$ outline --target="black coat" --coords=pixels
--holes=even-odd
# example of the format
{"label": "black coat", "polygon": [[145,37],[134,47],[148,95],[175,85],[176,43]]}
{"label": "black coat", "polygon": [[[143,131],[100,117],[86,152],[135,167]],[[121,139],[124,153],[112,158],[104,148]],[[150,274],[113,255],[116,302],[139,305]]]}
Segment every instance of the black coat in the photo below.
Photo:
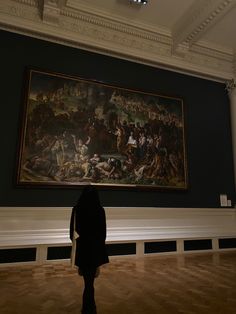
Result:
{"label": "black coat", "polygon": [[103,207],[99,205],[94,208],[83,206],[83,208],[76,204],[72,211],[70,225],[70,237],[72,241],[74,221],[74,217],[76,217],[75,225],[75,229],[79,236],[77,240],[77,244],[75,260],[75,265],[82,269],[87,269],[97,267],[101,265],[109,262],[108,256],[106,250],[105,242],[106,236],[106,221],[105,212]]}

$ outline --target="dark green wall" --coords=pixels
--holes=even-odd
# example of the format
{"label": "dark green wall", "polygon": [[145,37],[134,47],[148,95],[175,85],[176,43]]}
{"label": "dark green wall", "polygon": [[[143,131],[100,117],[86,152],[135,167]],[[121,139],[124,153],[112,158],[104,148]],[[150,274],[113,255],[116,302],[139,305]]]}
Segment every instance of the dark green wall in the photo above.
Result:
{"label": "dark green wall", "polygon": [[1,95],[0,141],[1,146],[0,181],[0,206],[72,206],[80,193],[80,189],[31,189],[15,188],[14,183],[14,177],[19,129],[19,118],[22,105],[22,92],[25,67],[31,66],[38,68],[105,82],[133,89],[180,97],[184,99],[185,106],[187,153],[189,180],[189,191],[148,191],[126,190],[101,190],[100,195],[104,206],[153,206],[176,207],[219,207],[219,193],[226,193],[232,200],[234,196],[234,187],[230,122],[229,102],[224,84],[176,73],[155,68],[81,50],[63,46],[11,33],[0,31]]}

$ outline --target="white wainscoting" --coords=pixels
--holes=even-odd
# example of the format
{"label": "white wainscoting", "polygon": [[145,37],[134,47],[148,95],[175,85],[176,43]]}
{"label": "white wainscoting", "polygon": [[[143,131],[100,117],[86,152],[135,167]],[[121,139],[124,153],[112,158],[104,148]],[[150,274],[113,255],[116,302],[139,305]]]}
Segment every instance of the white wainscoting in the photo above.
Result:
{"label": "white wainscoting", "polygon": [[[236,208],[162,208],[140,207],[106,207],[107,227],[107,243],[137,242],[137,255],[143,255],[143,242],[154,241],[177,240],[177,253],[183,253],[183,241],[187,239],[212,239],[213,246],[213,250],[219,250],[216,239],[225,238],[236,238]],[[42,261],[45,259],[45,249],[49,246],[62,246],[71,244],[68,236],[71,208],[63,207],[0,207],[0,249],[7,248],[28,247],[36,246],[39,250],[36,257]]]}

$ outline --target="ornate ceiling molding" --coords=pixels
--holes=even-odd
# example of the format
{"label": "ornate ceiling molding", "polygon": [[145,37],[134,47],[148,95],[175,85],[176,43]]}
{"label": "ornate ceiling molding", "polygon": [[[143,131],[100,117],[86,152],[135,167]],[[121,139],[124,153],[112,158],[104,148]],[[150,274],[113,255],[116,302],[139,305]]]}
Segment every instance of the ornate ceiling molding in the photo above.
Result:
{"label": "ornate ceiling molding", "polygon": [[[162,30],[159,31],[127,22],[109,18],[105,16],[90,13],[85,10],[68,7],[65,0],[1,0],[0,5],[0,28],[38,38],[70,46],[106,54],[112,56],[172,70],[222,81],[228,80],[234,77],[234,56],[232,52],[228,51],[199,42],[197,43],[191,42],[191,46],[182,41],[178,46],[182,50],[183,54],[176,54],[173,48],[173,39],[170,33]],[[217,2],[219,5],[220,0],[203,0],[209,2]],[[224,0],[225,3],[231,2],[233,0]]]}
{"label": "ornate ceiling molding", "polygon": [[232,0],[197,0],[195,5],[190,8],[176,25],[172,31],[173,41],[173,49],[178,53],[179,51],[182,52],[181,46],[185,45],[184,46],[188,49],[211,27],[236,5],[236,1]]}

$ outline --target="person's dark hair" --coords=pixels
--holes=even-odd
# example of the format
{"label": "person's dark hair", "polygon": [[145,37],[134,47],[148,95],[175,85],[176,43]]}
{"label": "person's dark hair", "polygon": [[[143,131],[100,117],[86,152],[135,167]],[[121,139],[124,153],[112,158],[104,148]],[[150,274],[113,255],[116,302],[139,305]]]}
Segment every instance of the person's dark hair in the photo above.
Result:
{"label": "person's dark hair", "polygon": [[87,208],[91,207],[96,208],[100,208],[101,206],[99,196],[97,190],[94,186],[90,185],[84,187],[80,196],[77,202],[76,206],[80,208],[86,207]]}

